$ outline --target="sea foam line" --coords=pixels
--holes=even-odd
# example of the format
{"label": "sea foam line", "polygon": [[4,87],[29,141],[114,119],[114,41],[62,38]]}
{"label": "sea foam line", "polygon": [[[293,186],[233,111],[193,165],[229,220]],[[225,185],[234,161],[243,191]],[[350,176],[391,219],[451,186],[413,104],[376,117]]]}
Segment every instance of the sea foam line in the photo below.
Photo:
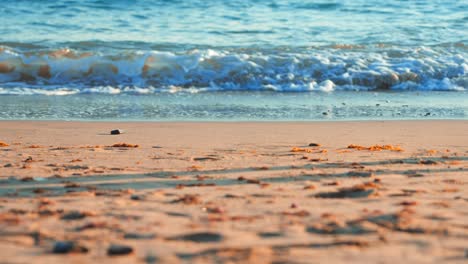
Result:
{"label": "sea foam line", "polygon": [[159,91],[181,91],[185,90],[206,91],[239,90],[270,90],[283,92],[302,91],[368,90],[465,90],[468,86],[468,62],[465,49],[445,48],[429,48],[353,49],[337,48],[274,52],[266,50],[217,50],[209,49],[180,52],[156,51],[132,51],[88,52],[65,49],[46,51],[19,51],[9,47],[0,47],[0,94],[25,94],[29,93],[58,94],[83,93],[119,93],[123,92],[152,93]]}

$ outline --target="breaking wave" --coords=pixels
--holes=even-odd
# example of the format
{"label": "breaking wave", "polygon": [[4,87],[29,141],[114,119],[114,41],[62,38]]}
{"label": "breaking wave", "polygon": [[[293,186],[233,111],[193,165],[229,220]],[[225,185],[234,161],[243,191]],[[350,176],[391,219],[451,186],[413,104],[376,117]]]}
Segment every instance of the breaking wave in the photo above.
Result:
{"label": "breaking wave", "polygon": [[0,46],[0,94],[34,94],[63,95],[81,93],[138,93],[220,91],[244,90],[289,92],[351,90],[371,91],[376,90],[422,90],[455,91],[466,90],[468,86],[468,61],[466,46],[456,45],[425,47],[401,47],[380,45],[366,46],[337,45],[324,47],[228,48],[220,49],[208,48],[173,50],[118,49],[96,50],[68,48],[56,49],[39,48],[35,47],[26,49],[20,47]]}

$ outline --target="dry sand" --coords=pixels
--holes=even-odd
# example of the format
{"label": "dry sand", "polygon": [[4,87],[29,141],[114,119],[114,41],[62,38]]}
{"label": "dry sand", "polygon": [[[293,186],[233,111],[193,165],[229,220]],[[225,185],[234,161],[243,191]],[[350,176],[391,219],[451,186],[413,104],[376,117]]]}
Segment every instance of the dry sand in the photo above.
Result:
{"label": "dry sand", "polygon": [[[286,263],[417,263],[468,262],[468,121],[330,122],[292,123],[137,123],[0,121],[0,160],[0,263]],[[123,135],[108,135],[110,130],[117,128],[125,130]],[[109,248],[114,244],[112,252],[122,255],[109,255]],[[52,253],[56,251],[73,251],[65,254]],[[321,146],[308,146],[314,142]]]}

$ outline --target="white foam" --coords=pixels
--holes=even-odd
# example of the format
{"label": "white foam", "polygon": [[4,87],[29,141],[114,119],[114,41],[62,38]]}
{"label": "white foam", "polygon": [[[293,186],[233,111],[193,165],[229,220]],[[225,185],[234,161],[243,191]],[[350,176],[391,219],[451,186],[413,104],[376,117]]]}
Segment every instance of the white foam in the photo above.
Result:
{"label": "white foam", "polygon": [[[184,52],[150,51],[133,51],[85,54],[66,50],[66,56],[60,56],[45,52],[25,53],[9,48],[0,50],[0,65],[4,67],[0,74],[0,93],[12,93],[16,94],[37,93],[41,90],[47,90],[50,95],[56,89],[72,86],[73,93],[109,93],[113,94],[125,92],[142,93],[151,93],[159,91],[180,91],[190,89],[209,91],[232,90],[316,91],[393,89],[394,90],[466,90],[468,63],[465,49],[420,48],[396,48],[385,50],[372,49],[355,51],[320,49],[298,50],[294,52],[259,50],[247,53],[241,50],[192,50]],[[62,90],[56,90],[58,94],[67,94]]]}

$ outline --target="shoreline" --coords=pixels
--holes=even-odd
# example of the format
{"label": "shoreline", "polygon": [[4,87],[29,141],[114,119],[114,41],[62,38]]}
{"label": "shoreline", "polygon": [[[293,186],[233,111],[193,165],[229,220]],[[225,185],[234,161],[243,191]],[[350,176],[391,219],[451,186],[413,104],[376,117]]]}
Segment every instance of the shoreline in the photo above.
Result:
{"label": "shoreline", "polygon": [[176,124],[180,125],[185,124],[216,124],[220,125],[225,124],[236,124],[240,125],[245,124],[318,124],[331,124],[335,123],[342,124],[365,123],[363,124],[376,123],[413,123],[436,122],[444,123],[445,122],[468,122],[468,119],[458,119],[456,118],[452,119],[442,118],[440,119],[384,119],[374,120],[370,119],[364,120],[356,119],[348,120],[344,119],[332,120],[80,120],[76,119],[68,120],[59,119],[61,120],[46,119],[42,120],[34,119],[28,120],[28,119],[0,120],[0,123],[62,123],[75,124],[73,123],[82,124],[100,124],[98,123],[107,124],[148,124],[152,125],[159,124]]}
{"label": "shoreline", "polygon": [[5,121],[17,119],[42,120],[50,121],[61,120],[110,122],[114,121],[139,122],[261,122],[266,120],[270,122],[284,122],[297,121],[302,122],[325,121],[406,120],[441,120],[445,119],[458,120],[467,120],[468,107],[466,102],[468,97],[466,92],[431,92],[421,93],[410,91],[389,93],[383,92],[372,92],[338,91],[330,93],[320,92],[298,93],[263,92],[212,92],[189,94],[189,93],[134,95],[123,94],[119,95],[100,94],[68,96],[34,96],[0,97],[0,113]]}
{"label": "shoreline", "polygon": [[[388,259],[404,262],[441,262],[466,260],[466,250],[468,211],[466,204],[468,200],[468,121],[441,120],[441,121],[254,122],[79,122],[57,121],[0,121],[0,141],[6,144],[0,148],[0,234],[0,262],[29,263],[33,254],[36,263],[90,262],[111,263],[147,263],[149,258],[164,263],[207,262],[266,263],[277,261],[306,263],[312,258],[322,263],[376,262]],[[54,254],[57,244],[71,240],[77,246],[71,254]],[[108,253],[113,244],[130,247],[132,251],[115,258]],[[120,135],[108,135],[112,129],[123,129],[125,133]]]}
{"label": "shoreline", "polygon": [[436,119],[432,119],[428,118],[428,119],[362,119],[355,119],[317,120],[249,120],[182,120],[128,120],[124,119],[108,120],[100,120],[98,119],[94,120],[82,119],[84,120],[76,119],[71,120],[59,119],[10,119],[12,120],[4,119],[0,119],[0,122],[62,122],[67,123],[71,122],[82,123],[100,123],[98,122],[107,123],[222,123],[290,123],[312,123],[325,122],[323,123],[336,122],[338,123],[343,122],[350,122],[348,123],[357,122],[411,122],[415,121],[418,122],[445,121],[449,122],[456,121],[461,121],[459,122],[467,121],[468,123],[468,119],[457,118],[451,119],[444,118]]}

